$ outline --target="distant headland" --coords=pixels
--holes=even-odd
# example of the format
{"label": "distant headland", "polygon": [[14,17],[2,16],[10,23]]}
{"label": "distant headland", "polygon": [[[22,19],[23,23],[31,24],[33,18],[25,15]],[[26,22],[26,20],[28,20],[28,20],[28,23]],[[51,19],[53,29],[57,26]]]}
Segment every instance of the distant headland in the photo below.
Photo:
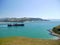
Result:
{"label": "distant headland", "polygon": [[0,22],[20,22],[31,21],[50,21],[45,19],[39,18],[28,18],[24,17],[22,18],[0,18]]}

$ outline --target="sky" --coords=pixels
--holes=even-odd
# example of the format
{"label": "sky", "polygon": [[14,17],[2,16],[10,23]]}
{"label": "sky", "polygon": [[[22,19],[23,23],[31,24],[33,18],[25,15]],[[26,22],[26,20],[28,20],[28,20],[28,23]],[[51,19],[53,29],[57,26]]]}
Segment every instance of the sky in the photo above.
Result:
{"label": "sky", "polygon": [[60,19],[60,0],[0,0],[0,18],[11,17],[19,17],[17,18],[22,17],[33,17],[47,19]]}

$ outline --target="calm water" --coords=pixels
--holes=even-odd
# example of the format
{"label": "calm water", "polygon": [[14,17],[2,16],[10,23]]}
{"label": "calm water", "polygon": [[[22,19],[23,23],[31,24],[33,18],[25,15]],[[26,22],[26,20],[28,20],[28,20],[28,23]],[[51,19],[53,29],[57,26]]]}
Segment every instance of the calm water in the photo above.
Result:
{"label": "calm water", "polygon": [[[56,37],[49,34],[48,30],[53,28],[55,26],[60,25],[60,21],[41,21],[37,22],[27,22],[23,23],[26,25],[23,27],[19,27],[21,26],[15,27],[8,27],[7,24],[12,22],[3,22],[1,23],[0,21],[0,38],[8,37],[15,36],[20,36],[32,38],[36,38],[49,39],[55,39]],[[13,22],[11,23],[15,23],[17,22]],[[4,23],[7,25],[3,25]],[[3,24],[2,24],[2,23],[3,23]]]}

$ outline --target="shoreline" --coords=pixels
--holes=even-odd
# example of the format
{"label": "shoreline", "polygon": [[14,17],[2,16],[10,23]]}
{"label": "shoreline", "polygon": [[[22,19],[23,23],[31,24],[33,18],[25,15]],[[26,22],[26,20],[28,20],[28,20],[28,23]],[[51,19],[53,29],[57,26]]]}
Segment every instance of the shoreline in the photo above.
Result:
{"label": "shoreline", "polygon": [[58,40],[58,37],[46,38],[34,38],[30,37],[20,36],[9,36],[5,37],[0,37],[0,39],[12,38],[19,37],[26,38],[37,39],[49,40]]}
{"label": "shoreline", "polygon": [[58,37],[58,40],[60,40],[60,35],[58,34],[57,34],[51,30],[47,30],[51,33],[49,34],[57,37]]}

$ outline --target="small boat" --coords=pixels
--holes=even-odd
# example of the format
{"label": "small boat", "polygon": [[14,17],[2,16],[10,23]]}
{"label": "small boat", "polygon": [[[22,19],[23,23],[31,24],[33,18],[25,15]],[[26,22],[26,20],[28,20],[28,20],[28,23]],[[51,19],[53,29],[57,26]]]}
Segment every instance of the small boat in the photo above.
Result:
{"label": "small boat", "polygon": [[24,24],[8,24],[8,26],[24,26]]}

